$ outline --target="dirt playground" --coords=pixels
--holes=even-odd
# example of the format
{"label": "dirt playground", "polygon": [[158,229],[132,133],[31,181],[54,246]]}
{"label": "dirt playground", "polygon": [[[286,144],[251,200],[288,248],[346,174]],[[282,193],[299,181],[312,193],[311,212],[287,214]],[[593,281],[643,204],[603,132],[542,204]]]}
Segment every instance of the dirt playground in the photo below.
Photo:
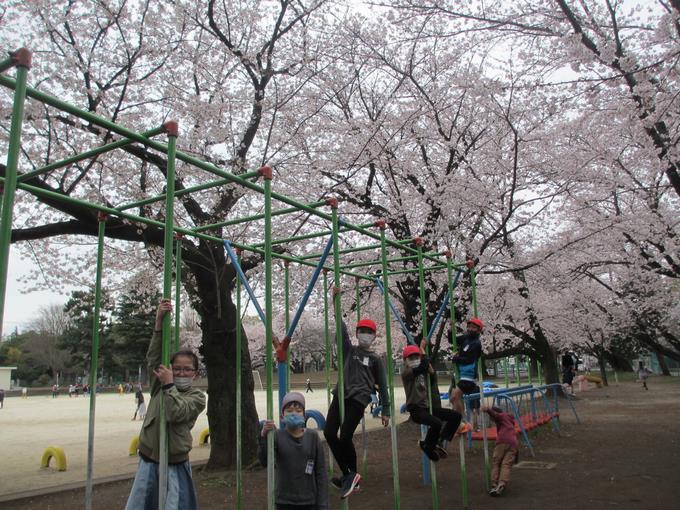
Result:
{"label": "dirt playground", "polygon": [[[484,457],[480,442],[466,453],[470,509],[502,509],[506,510],[543,509],[605,508],[674,510],[680,508],[680,378],[650,378],[650,390],[646,391],[636,382],[622,382],[605,388],[579,393],[575,402],[582,424],[578,425],[565,402],[561,403],[561,435],[557,437],[548,424],[530,433],[536,457],[523,446],[507,492],[500,498],[492,498],[486,494],[484,480]],[[349,508],[380,510],[394,508],[390,436],[389,430],[374,430],[368,434],[368,467],[359,491],[349,498]],[[433,508],[431,487],[422,485],[420,452],[417,447],[418,428],[409,422],[398,426],[400,502],[403,510],[422,510]],[[196,465],[194,474],[199,496],[200,507],[204,510],[236,508],[234,474],[230,472],[204,472]],[[443,509],[463,508],[462,502],[458,446],[451,445],[449,458],[437,464],[439,507]],[[0,502],[0,509],[27,510],[63,510],[84,507],[84,489],[79,488],[39,496]],[[124,509],[132,479],[96,484],[94,492],[94,509]],[[244,508],[255,510],[266,509],[266,472],[259,469],[244,473]],[[331,509],[342,508],[337,493],[331,487]],[[4,455],[1,461],[3,475],[12,469],[12,460]]]}

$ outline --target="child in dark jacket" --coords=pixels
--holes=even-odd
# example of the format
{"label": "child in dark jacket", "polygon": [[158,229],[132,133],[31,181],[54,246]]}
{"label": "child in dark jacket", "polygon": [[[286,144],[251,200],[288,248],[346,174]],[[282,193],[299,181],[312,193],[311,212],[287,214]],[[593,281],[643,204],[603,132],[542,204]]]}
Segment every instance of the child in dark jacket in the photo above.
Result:
{"label": "child in dark jacket", "polygon": [[[435,462],[448,456],[443,441],[451,441],[461,421],[461,414],[455,410],[442,408],[436,381],[436,374],[425,353],[427,340],[423,339],[420,347],[413,345],[406,346],[403,352],[405,364],[401,374],[406,397],[406,408],[414,422],[429,427],[425,440],[420,442],[420,447],[429,458]],[[432,413],[429,412],[427,384],[427,376],[429,372],[430,378],[432,401]]]}
{"label": "child in dark jacket", "polygon": [[353,440],[353,434],[364,415],[366,406],[371,402],[371,394],[375,392],[376,385],[380,391],[381,419],[383,426],[388,426],[390,417],[390,403],[385,368],[379,355],[373,351],[372,345],[376,337],[377,328],[375,322],[365,317],[356,323],[356,334],[359,345],[352,345],[346,325],[343,321],[341,325],[342,330],[344,366],[343,370],[344,378],[344,420],[340,421],[340,396],[337,385],[333,392],[333,398],[328,411],[324,433],[328,445],[340,469],[342,476],[332,478],[330,483],[340,491],[340,497],[344,499],[351,495],[357,488],[361,478],[357,470],[357,458]]}
{"label": "child in dark jacket", "polygon": [[275,421],[265,421],[258,446],[258,458],[263,466],[267,466],[267,454],[266,435],[274,430],[274,439],[276,474],[276,502],[277,510],[328,510],[328,497],[326,460],[319,436],[316,432],[305,428],[305,398],[300,392],[290,392],[283,398],[281,416],[285,429],[276,429]]}
{"label": "child in dark jacket", "polygon": [[493,464],[491,476],[492,480],[492,487],[488,493],[492,496],[501,496],[503,493],[510,479],[510,470],[518,455],[518,446],[517,435],[515,427],[515,421],[512,415],[495,406],[493,407],[483,406],[482,411],[486,412],[496,424],[497,434],[496,444],[493,453]]}

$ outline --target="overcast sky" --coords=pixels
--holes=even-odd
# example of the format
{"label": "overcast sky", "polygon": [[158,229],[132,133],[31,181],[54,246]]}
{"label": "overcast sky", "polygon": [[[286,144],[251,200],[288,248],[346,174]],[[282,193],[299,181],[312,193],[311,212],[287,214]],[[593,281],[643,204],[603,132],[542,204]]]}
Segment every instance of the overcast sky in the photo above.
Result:
{"label": "overcast sky", "polygon": [[68,298],[67,294],[62,295],[46,290],[37,291],[26,294],[19,291],[25,286],[18,282],[19,277],[28,273],[33,261],[21,257],[20,253],[12,246],[10,251],[3,326],[2,330],[4,336],[14,331],[17,326],[21,332],[41,307],[54,303],[64,304]]}

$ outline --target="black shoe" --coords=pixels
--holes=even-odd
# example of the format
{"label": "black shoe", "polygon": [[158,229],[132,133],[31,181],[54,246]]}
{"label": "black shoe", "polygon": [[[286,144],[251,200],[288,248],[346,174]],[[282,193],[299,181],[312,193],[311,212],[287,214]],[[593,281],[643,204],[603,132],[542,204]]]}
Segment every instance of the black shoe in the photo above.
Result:
{"label": "black shoe", "polygon": [[448,453],[445,448],[441,445],[437,445],[434,449],[440,459],[445,459],[448,457]]}
{"label": "black shoe", "polygon": [[358,473],[351,472],[343,477],[341,492],[341,500],[346,498],[353,493],[357,485],[359,484],[361,477]]}
{"label": "black shoe", "polygon": [[343,489],[342,488],[342,477],[338,476],[330,478],[330,484],[335,488],[339,490]]}
{"label": "black shoe", "polygon": [[428,447],[425,443],[424,441],[419,441],[419,445],[421,449],[431,461],[435,462],[439,461],[440,457],[438,453],[435,450],[435,448]]}

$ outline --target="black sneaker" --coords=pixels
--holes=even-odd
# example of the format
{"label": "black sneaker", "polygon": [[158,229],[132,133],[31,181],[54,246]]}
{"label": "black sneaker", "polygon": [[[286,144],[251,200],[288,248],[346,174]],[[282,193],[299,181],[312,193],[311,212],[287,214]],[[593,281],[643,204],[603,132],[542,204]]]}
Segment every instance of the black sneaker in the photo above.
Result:
{"label": "black sneaker", "polygon": [[339,490],[343,489],[342,488],[342,477],[338,476],[330,478],[330,484],[335,488]]}
{"label": "black sneaker", "polygon": [[434,450],[437,454],[440,460],[441,459],[445,459],[448,457],[448,453],[445,448],[441,445],[438,444],[435,448]]}
{"label": "black sneaker", "polygon": [[420,440],[422,441],[419,441],[419,445],[421,449],[431,461],[435,462],[439,461],[440,458],[438,454],[434,448],[431,448],[426,445],[424,441]]}
{"label": "black sneaker", "polygon": [[361,477],[358,473],[351,472],[344,476],[342,481],[341,496],[341,500],[346,498],[353,493],[357,485],[359,484]]}

